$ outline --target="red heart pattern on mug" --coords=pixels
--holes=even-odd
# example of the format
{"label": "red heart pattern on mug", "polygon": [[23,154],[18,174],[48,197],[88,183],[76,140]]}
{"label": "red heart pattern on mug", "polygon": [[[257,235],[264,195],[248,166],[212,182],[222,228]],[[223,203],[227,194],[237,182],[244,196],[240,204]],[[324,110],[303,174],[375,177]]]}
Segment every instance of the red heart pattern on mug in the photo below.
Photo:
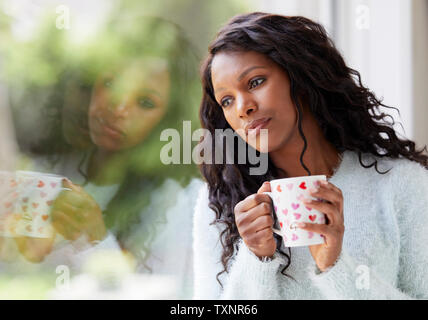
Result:
{"label": "red heart pattern on mug", "polygon": [[[285,245],[289,244],[290,246],[303,245],[303,243],[319,243],[319,234],[317,233],[294,227],[298,222],[317,223],[324,223],[324,214],[319,214],[315,209],[305,205],[304,200],[308,197],[307,193],[309,188],[321,186],[321,182],[317,180],[318,181],[302,181],[291,183],[285,183],[277,184],[272,191],[279,192],[274,196],[272,197],[276,213],[282,212],[282,220],[279,224],[283,239],[285,241]],[[291,191],[288,198],[284,195],[290,191]],[[300,207],[301,207],[307,210],[301,211]],[[293,187],[295,183],[296,188]]]}

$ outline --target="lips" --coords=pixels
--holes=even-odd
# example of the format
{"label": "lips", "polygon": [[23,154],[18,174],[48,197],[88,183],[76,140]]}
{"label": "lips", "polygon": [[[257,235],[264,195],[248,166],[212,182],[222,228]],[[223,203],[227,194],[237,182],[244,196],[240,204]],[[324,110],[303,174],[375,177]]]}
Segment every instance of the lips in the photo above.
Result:
{"label": "lips", "polygon": [[107,121],[99,117],[95,120],[97,120],[97,123],[101,130],[110,136],[115,137],[120,137],[124,136],[124,132],[120,129],[117,127],[112,125]]}
{"label": "lips", "polygon": [[245,131],[247,135],[248,133],[248,131],[251,130],[257,130],[257,134],[258,133],[260,129],[264,128],[270,122],[271,118],[265,117],[263,118],[257,119],[250,122],[245,126]]}

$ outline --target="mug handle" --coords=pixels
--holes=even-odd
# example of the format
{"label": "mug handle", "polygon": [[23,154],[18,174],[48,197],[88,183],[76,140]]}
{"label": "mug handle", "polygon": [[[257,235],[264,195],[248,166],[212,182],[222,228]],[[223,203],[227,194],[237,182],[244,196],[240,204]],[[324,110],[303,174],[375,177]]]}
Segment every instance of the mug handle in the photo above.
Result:
{"label": "mug handle", "polygon": [[[277,234],[281,236],[282,236],[282,232],[279,230],[273,227],[272,226],[272,231]],[[273,196],[272,192],[263,192],[263,194],[267,194],[271,199],[273,205]],[[273,214],[276,214],[274,207],[274,205],[272,209]]]}

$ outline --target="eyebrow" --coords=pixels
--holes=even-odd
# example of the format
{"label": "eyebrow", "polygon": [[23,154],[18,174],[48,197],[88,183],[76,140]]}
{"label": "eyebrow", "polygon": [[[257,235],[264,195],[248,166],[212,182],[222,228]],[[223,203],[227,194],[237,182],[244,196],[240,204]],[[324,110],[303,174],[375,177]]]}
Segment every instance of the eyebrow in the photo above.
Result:
{"label": "eyebrow", "polygon": [[[253,70],[255,69],[262,68],[267,68],[263,66],[253,66],[251,67],[250,67],[243,72],[241,74],[237,79],[237,81],[241,81],[242,79],[243,78],[249,73]],[[224,91],[226,89],[222,87],[216,90],[218,92]]]}
{"label": "eyebrow", "polygon": [[147,88],[143,88],[139,90],[143,91],[142,92],[150,94],[154,94],[161,98],[162,98],[162,97],[161,93],[154,89]]}
{"label": "eyebrow", "polygon": [[239,81],[241,81],[243,77],[244,77],[250,72],[255,69],[260,68],[265,68],[267,67],[259,66],[255,66],[251,67],[244,71],[237,79]]}

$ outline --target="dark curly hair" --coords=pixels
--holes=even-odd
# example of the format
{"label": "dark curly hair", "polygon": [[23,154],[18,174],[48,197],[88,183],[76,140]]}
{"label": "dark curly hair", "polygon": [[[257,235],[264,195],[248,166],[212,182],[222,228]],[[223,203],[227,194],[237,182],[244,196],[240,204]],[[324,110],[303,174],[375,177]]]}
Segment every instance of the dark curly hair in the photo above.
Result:
{"label": "dark curly hair", "polygon": [[[304,146],[299,161],[310,176],[310,171],[303,162],[303,156],[308,144],[301,126],[302,104],[306,104],[315,118],[325,137],[340,152],[351,150],[358,153],[360,164],[365,168],[375,167],[376,171],[381,174],[377,168],[377,159],[369,165],[362,164],[362,153],[369,153],[379,157],[399,158],[403,157],[421,164],[428,169],[428,156],[424,154],[426,146],[418,152],[413,141],[399,139],[392,127],[395,123],[391,116],[379,111],[380,106],[391,108],[385,105],[367,88],[363,86],[359,72],[347,66],[343,58],[326,32],[323,26],[302,16],[284,16],[257,12],[235,16],[219,32],[209,47],[209,53],[201,68],[203,94],[200,109],[201,126],[214,134],[215,129],[231,129],[224,116],[221,106],[216,102],[211,77],[211,64],[215,55],[220,52],[236,52],[255,51],[268,57],[288,73],[291,97],[299,116],[298,130],[304,142]],[[202,173],[208,184],[210,208],[217,214],[214,223],[225,226],[220,236],[223,249],[221,260],[224,270],[216,275],[218,282],[221,274],[228,271],[230,259],[233,255],[240,237],[235,223],[234,208],[237,203],[249,195],[256,193],[262,182],[279,177],[279,171],[269,158],[268,171],[263,175],[249,175],[250,164],[211,164],[203,163],[200,168]],[[283,275],[291,260],[291,250],[287,253],[278,251],[286,257],[288,262],[282,270]],[[382,122],[387,117],[391,117],[392,123]],[[280,239],[274,235],[278,244]],[[213,157],[216,151],[214,146]]]}

